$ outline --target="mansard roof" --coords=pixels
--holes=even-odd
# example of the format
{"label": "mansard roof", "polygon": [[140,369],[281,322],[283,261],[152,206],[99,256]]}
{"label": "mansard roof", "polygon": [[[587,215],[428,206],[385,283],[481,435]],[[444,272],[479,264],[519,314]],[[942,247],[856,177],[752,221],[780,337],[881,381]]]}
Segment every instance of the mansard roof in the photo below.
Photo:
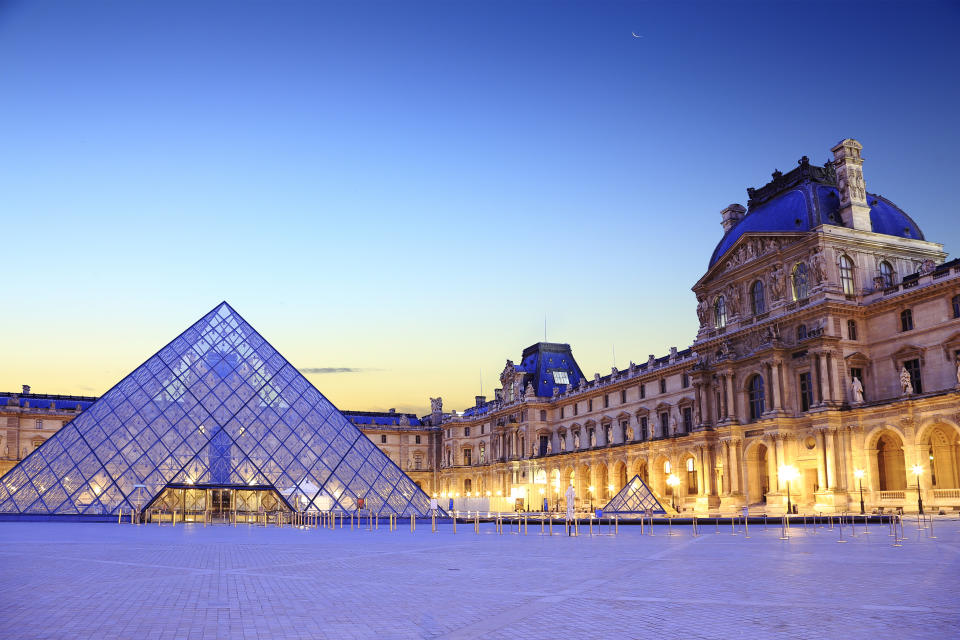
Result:
{"label": "mansard roof", "polygon": [[[824,167],[810,165],[808,157],[803,157],[797,168],[785,174],[775,171],[771,182],[758,189],[748,189],[749,200],[747,214],[723,236],[712,254],[709,264],[710,269],[729,251],[744,234],[752,232],[805,232],[825,224],[844,226],[840,214],[840,200],[832,165],[829,161]],[[897,237],[926,240],[918,225],[904,211],[882,196],[867,193],[867,201],[871,208],[870,217],[873,232]]]}

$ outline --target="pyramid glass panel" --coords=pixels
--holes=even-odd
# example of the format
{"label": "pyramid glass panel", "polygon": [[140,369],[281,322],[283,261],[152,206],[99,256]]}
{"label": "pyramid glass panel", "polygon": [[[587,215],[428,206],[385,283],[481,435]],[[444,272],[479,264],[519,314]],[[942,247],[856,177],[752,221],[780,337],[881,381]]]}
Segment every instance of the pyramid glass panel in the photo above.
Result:
{"label": "pyramid glass panel", "polygon": [[[401,515],[427,515],[431,501],[422,490],[224,301],[171,341],[0,479],[0,514],[112,516],[153,503],[168,509],[179,499],[182,510],[209,509],[205,490],[230,490],[233,503],[259,507],[356,511],[361,498],[368,510]],[[280,500],[255,498],[272,489]]]}
{"label": "pyramid glass panel", "polygon": [[667,512],[656,496],[639,476],[635,475],[607,504],[603,509],[603,513],[630,514],[642,515],[648,512],[654,514],[666,514]]}

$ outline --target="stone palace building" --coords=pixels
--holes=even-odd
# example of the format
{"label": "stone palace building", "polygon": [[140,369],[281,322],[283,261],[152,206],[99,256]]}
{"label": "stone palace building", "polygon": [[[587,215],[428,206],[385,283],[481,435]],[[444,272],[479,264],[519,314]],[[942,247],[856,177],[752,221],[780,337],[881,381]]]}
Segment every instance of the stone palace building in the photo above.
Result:
{"label": "stone palace building", "polygon": [[[494,400],[481,397],[465,411],[444,412],[440,398],[433,399],[428,416],[350,411],[344,414],[427,492],[462,509],[559,508],[566,487],[572,484],[582,508],[602,506],[636,474],[681,512],[726,513],[748,506],[752,512],[784,513],[788,503],[801,513],[850,511],[890,509],[960,509],[960,260],[947,261],[942,245],[927,240],[915,221],[890,201],[865,189],[860,143],[848,138],[832,148],[834,159],[819,167],[802,157],[796,168],[749,192],[747,207],[733,203],[721,211],[723,234],[701,279],[694,284],[700,328],[691,347],[602,375],[584,376],[568,344],[538,343],[523,350],[519,364],[507,359]],[[25,392],[0,394],[0,471],[6,471],[96,398],[37,395]]]}

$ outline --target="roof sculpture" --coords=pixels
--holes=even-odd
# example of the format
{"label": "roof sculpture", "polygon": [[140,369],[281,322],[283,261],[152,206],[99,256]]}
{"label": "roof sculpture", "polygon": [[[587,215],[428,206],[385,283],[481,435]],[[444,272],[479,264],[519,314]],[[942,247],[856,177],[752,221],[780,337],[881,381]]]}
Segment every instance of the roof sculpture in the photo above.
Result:
{"label": "roof sculpture", "polygon": [[0,514],[105,515],[137,507],[138,486],[150,501],[168,485],[273,487],[291,509],[337,509],[354,512],[361,497],[370,511],[419,516],[429,512],[430,500],[424,492],[224,301],[137,368],[0,479]]}
{"label": "roof sculpture", "polygon": [[653,492],[639,476],[635,475],[607,504],[602,510],[604,514],[645,514],[648,510],[653,514],[666,514],[667,510]]}

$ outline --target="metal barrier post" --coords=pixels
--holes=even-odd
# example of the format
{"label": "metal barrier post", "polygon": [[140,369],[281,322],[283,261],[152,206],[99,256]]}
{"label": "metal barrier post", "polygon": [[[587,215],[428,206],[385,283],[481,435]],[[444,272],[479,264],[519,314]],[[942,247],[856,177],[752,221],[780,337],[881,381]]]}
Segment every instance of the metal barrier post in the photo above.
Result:
{"label": "metal barrier post", "polygon": [[456,534],[457,517],[455,512],[452,519],[453,527],[453,534]]}
{"label": "metal barrier post", "polygon": [[673,535],[672,528],[672,515],[668,515],[668,521],[669,531],[668,535],[672,536]]}
{"label": "metal barrier post", "polygon": [[553,523],[552,512],[549,517],[549,535],[553,537]]}
{"label": "metal barrier post", "polygon": [[748,539],[750,538],[749,534],[748,523],[748,513],[745,513],[743,517],[744,525],[744,533],[745,535],[744,539]]}
{"label": "metal barrier post", "polygon": [[618,515],[614,515],[614,535],[618,535],[618,523],[619,525]]}
{"label": "metal barrier post", "polygon": [[476,534],[479,535],[479,510],[478,510],[475,515],[474,525],[475,531]]}
{"label": "metal barrier post", "polygon": [[594,514],[591,512],[589,519],[589,531],[591,538],[593,535],[592,526]]}
{"label": "metal barrier post", "polygon": [[780,540],[789,540],[789,533],[787,527],[787,516],[785,515],[781,517],[781,533]]}
{"label": "metal barrier post", "polygon": [[527,513],[524,513],[523,518],[523,531],[524,535],[527,535],[528,525],[528,517]]}
{"label": "metal barrier post", "polygon": [[840,539],[836,541],[839,543],[845,543],[848,541],[843,538],[843,521],[842,517],[838,519],[839,531]]}

